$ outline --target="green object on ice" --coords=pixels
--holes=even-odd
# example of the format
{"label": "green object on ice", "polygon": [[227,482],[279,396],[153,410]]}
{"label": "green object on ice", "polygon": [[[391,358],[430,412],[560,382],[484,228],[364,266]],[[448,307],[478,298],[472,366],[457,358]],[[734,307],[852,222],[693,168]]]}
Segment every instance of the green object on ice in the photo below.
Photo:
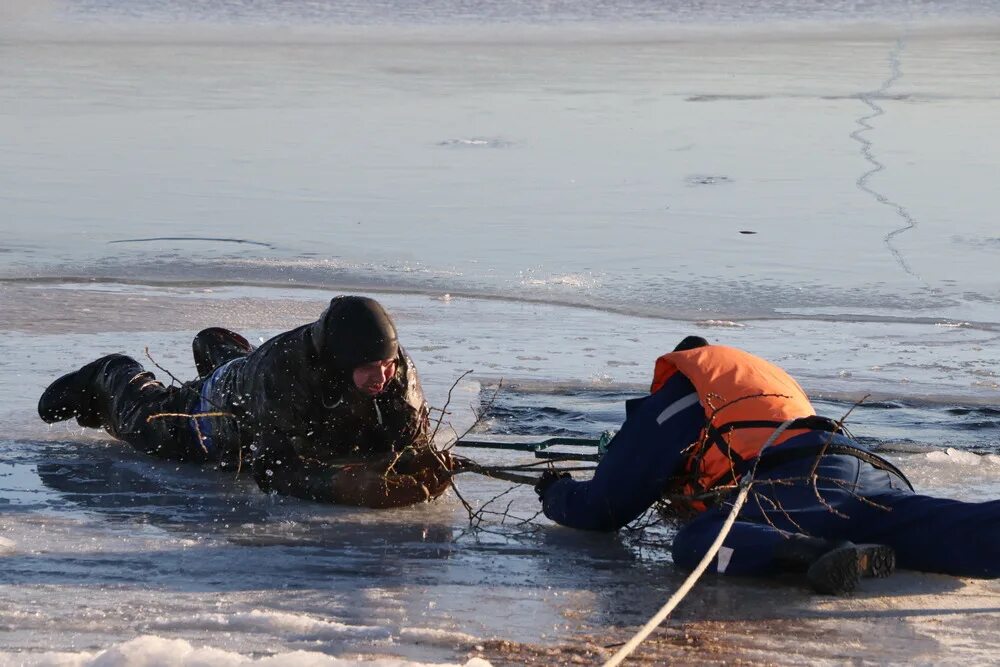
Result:
{"label": "green object on ice", "polygon": [[617,433],[617,431],[606,430],[602,432],[597,445],[598,449],[598,456],[601,457],[606,453],[611,442]]}
{"label": "green object on ice", "polygon": [[[552,437],[541,441],[533,442],[515,442],[471,440],[460,440],[455,444],[458,446],[476,448],[497,449],[515,451],[534,452],[537,458],[576,460],[598,460],[602,453],[600,449],[602,440],[590,438],[568,437]],[[546,452],[547,448],[559,445],[582,447],[598,447],[598,454],[575,455],[566,453]]]}

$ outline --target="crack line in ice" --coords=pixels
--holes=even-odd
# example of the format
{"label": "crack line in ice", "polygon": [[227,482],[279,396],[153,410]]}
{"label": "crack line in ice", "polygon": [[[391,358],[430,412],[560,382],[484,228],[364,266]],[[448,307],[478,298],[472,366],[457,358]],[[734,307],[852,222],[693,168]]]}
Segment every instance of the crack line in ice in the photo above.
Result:
{"label": "crack line in ice", "polygon": [[872,113],[855,120],[860,127],[849,136],[861,144],[861,153],[865,160],[871,164],[872,168],[860,176],[856,181],[857,187],[872,196],[879,203],[893,208],[904,221],[905,225],[890,232],[884,237],[884,242],[900,266],[909,274],[922,281],[919,275],[912,270],[901,253],[892,243],[894,237],[917,226],[917,222],[908,209],[869,186],[868,182],[871,177],[887,167],[874,156],[872,150],[873,142],[861,135],[875,128],[868,122],[886,113],[884,108],[875,102],[874,98],[884,97],[893,84],[902,77],[900,55],[905,46],[903,38],[900,36],[889,55],[890,67],[890,75],[877,90],[861,94],[857,97],[871,109]]}

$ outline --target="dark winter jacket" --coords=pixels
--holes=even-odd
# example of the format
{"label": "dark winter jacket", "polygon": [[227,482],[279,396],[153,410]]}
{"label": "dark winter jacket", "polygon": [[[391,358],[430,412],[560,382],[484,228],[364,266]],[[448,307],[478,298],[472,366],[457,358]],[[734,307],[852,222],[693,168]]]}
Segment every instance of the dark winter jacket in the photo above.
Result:
{"label": "dark winter jacket", "polygon": [[[211,438],[214,449],[230,461],[238,451],[243,466],[250,465],[255,479],[262,489],[322,500],[333,473],[330,464],[342,459],[369,459],[426,441],[428,434],[428,411],[414,365],[403,349],[397,346],[395,327],[377,302],[359,297],[336,297],[318,320],[272,338],[248,355],[227,363],[204,382],[202,410],[220,409],[232,413],[236,419],[212,419]],[[397,361],[396,375],[374,399],[355,388],[351,377],[352,369],[361,363],[377,360],[394,351]]]}

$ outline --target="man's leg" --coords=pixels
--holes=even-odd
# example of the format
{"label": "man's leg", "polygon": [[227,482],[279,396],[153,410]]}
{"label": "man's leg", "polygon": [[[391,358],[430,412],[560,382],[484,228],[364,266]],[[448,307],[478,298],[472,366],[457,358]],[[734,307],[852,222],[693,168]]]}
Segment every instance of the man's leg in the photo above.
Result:
{"label": "man's leg", "polygon": [[[840,482],[820,482],[818,490],[807,484],[759,486],[768,499],[761,507],[778,507],[764,512],[753,505],[741,515],[761,523],[769,521],[783,529],[833,540],[886,544],[896,550],[898,567],[963,576],[1000,577],[1000,500],[972,503],[911,493],[891,474],[845,456],[826,456],[819,467],[819,477]],[[801,470],[788,469],[787,473],[776,470],[771,473],[775,479],[800,477]],[[824,499],[818,503],[817,493]]]}
{"label": "man's leg", "polygon": [[857,539],[877,541],[890,545],[896,550],[899,566],[903,568],[961,576],[1000,577],[1000,500],[974,503],[915,494],[890,493],[868,497],[882,508],[860,503],[851,512],[852,532]]}
{"label": "man's leg", "polygon": [[39,400],[38,413],[45,422],[52,423],[75,417],[81,426],[105,429],[113,436],[152,456],[179,461],[205,461],[188,417],[167,416],[191,414],[197,398],[197,387],[166,388],[130,356],[116,354],[104,357],[58,379],[49,386]]}
{"label": "man's leg", "polygon": [[211,374],[213,370],[236,358],[248,355],[255,349],[244,337],[237,333],[220,327],[212,327],[200,331],[192,341],[192,349],[197,371],[200,378],[204,378]]}
{"label": "man's leg", "polygon": [[[854,590],[862,577],[887,577],[893,572],[895,565],[894,551],[889,547],[878,544],[857,545],[850,542],[838,542],[779,530],[771,525],[736,521],[709,567],[719,574],[756,576],[789,572],[804,573],[809,583],[816,592],[827,594],[844,594]],[[685,569],[694,569],[708,551],[725,523],[724,512],[713,511],[696,519],[678,533],[673,544],[674,563]]]}
{"label": "man's leg", "polygon": [[[722,574],[751,576],[772,574],[780,571],[774,557],[775,548],[787,539],[787,534],[768,525],[737,521],[731,529],[718,553],[709,566],[709,570]],[[689,570],[694,569],[707,552],[722,528],[727,514],[711,510],[696,518],[681,529],[675,538],[672,547],[673,560],[679,567]]]}

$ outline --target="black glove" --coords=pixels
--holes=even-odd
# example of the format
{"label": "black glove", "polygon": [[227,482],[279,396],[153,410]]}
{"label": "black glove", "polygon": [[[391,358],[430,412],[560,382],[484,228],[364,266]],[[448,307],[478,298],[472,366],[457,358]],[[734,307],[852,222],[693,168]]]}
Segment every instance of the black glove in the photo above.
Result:
{"label": "black glove", "polygon": [[547,489],[558,480],[571,477],[570,473],[566,472],[561,472],[555,469],[546,469],[543,473],[535,485],[534,489],[540,500],[542,500]]}

